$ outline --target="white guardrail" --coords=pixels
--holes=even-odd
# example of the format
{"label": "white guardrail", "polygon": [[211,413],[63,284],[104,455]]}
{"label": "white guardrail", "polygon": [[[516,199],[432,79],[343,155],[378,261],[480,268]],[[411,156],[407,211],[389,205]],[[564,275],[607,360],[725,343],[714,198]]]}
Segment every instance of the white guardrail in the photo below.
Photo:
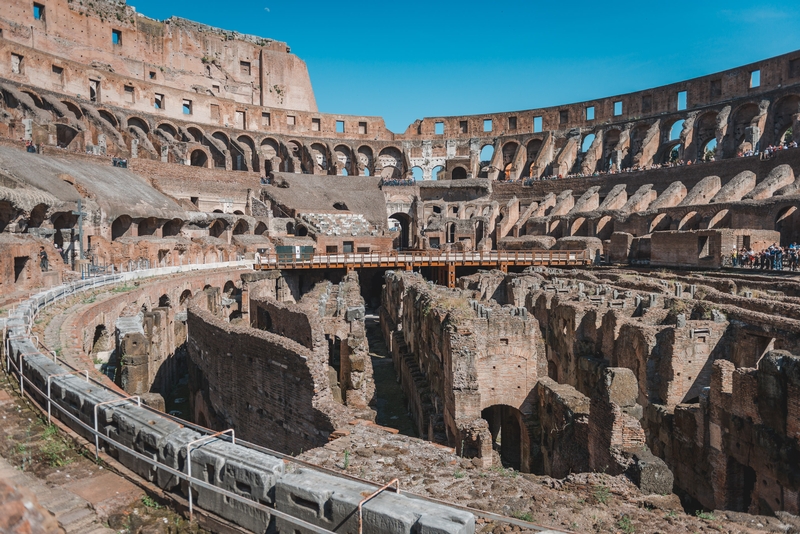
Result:
{"label": "white guardrail", "polygon": [[[93,407],[93,424],[89,424],[68,410],[63,398],[54,398],[51,383],[56,379],[79,377],[94,387],[115,396],[102,404],[133,404],[159,417],[201,434],[196,444],[182,445],[187,448],[218,440],[244,447],[258,453],[269,455],[304,468],[367,485],[379,490],[371,498],[386,489],[375,483],[330,470],[234,437],[231,430],[216,432],[152,408],[142,403],[137,396],[131,397],[109,388],[91,376],[89,372],[72,366],[42,344],[32,331],[36,316],[45,307],[77,293],[82,293],[106,286],[142,279],[195,271],[253,267],[252,259],[227,262],[166,267],[107,275],[71,282],[37,293],[13,307],[6,318],[0,318],[6,359],[6,373],[18,376],[21,393],[31,399],[43,412],[45,403],[49,422],[54,407],[66,424],[90,441],[95,440],[95,455],[99,457],[101,441],[116,450],[126,454],[145,464],[193,487],[208,491],[257,511],[283,520],[307,532],[330,534],[334,532],[277,509],[217,486],[191,475],[191,455],[186,462],[186,473],[140,452],[102,432],[98,425],[98,404]],[[521,520],[404,492],[405,497],[470,513],[477,517],[539,531],[552,531]],[[24,357],[41,356],[51,359],[58,368],[48,375],[41,388],[25,374]],[[16,359],[12,357],[14,342],[19,346],[22,342],[29,351],[20,350]],[[190,517],[193,507],[190,488],[189,493]],[[361,522],[361,504],[358,508],[359,526]],[[215,515],[219,514],[203,508]]]}

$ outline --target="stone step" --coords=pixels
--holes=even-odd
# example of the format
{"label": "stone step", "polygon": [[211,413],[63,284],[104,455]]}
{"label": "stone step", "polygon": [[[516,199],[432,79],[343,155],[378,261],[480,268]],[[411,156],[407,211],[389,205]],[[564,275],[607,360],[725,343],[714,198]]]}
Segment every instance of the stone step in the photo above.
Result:
{"label": "stone step", "polygon": [[67,533],[76,532],[82,532],[82,529],[91,524],[96,522],[96,514],[84,503],[83,507],[74,508],[62,514],[55,514],[60,525],[65,529]]}

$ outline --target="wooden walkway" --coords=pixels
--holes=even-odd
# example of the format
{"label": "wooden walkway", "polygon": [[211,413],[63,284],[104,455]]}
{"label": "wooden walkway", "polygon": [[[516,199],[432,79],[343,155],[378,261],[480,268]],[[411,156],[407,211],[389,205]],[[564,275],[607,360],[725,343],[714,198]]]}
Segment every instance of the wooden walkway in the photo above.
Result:
{"label": "wooden walkway", "polygon": [[586,251],[565,251],[535,250],[530,251],[455,252],[419,251],[380,253],[306,254],[265,254],[253,267],[257,270],[343,269],[350,270],[366,268],[384,268],[411,271],[416,268],[427,267],[435,268],[438,282],[449,287],[455,287],[455,267],[474,267],[495,268],[507,273],[508,267],[549,266],[586,266],[592,261]]}

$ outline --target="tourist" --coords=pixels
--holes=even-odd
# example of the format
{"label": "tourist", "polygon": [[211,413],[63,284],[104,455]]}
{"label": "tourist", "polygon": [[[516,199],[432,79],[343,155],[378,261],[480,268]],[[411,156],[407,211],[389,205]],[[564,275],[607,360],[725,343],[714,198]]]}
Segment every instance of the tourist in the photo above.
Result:
{"label": "tourist", "polygon": [[43,273],[49,271],[49,259],[46,251],[42,245],[39,252],[40,266]]}

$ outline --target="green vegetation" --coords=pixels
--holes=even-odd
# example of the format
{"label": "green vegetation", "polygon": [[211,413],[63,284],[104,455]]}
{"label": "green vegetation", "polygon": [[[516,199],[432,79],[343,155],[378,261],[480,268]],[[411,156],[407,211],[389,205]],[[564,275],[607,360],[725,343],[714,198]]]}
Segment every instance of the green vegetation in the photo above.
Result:
{"label": "green vegetation", "polygon": [[349,450],[345,450],[344,453],[344,460],[343,469],[347,469],[349,467],[350,461],[350,454]]}
{"label": "green vegetation", "polygon": [[629,516],[623,515],[617,523],[618,528],[625,534],[632,534],[636,532],[632,524]]}
{"label": "green vegetation", "polygon": [[610,497],[610,492],[607,486],[604,485],[594,486],[594,490],[593,494],[596,501],[601,504],[605,504],[609,501]]}
{"label": "green vegetation", "polygon": [[461,470],[457,469],[456,469],[453,475],[455,479],[461,479],[465,477],[465,472]]}
{"label": "green vegetation", "polygon": [[705,512],[701,510],[697,510],[695,514],[699,519],[707,520],[712,521],[716,519],[714,515],[708,512]]}
{"label": "green vegetation", "polygon": [[148,495],[144,495],[141,497],[141,501],[144,506],[148,508],[155,509],[160,509],[161,505],[156,501]]}
{"label": "green vegetation", "polygon": [[517,519],[519,519],[523,521],[532,522],[534,521],[532,514],[529,512],[517,512],[512,515]]}

